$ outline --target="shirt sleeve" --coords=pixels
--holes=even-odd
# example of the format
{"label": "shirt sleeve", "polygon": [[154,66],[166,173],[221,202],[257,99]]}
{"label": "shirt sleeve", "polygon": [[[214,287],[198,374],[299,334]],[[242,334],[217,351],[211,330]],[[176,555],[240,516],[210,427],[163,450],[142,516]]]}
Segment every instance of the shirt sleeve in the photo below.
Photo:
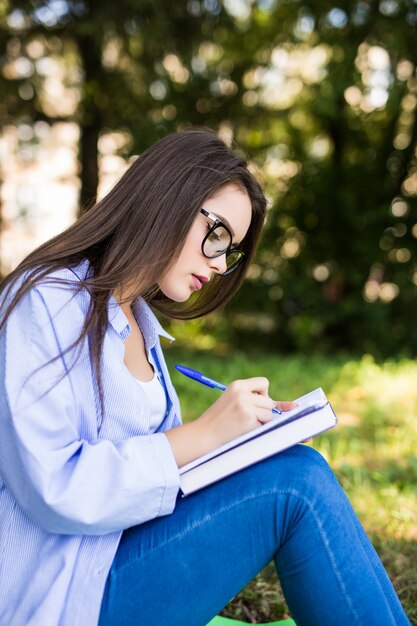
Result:
{"label": "shirt sleeve", "polygon": [[25,295],[13,311],[0,337],[0,473],[19,505],[32,520],[49,532],[69,534],[102,534],[120,530],[172,512],[174,508],[179,488],[179,473],[169,442],[163,433],[131,437],[117,441],[97,438],[80,438],[78,410],[68,365],[74,355],[70,353],[45,365],[59,353],[61,345],[57,319],[61,325],[65,322],[66,347],[78,337],[82,324],[82,314],[73,297],[64,296],[65,289],[56,288],[57,299],[61,298],[59,316],[52,315],[40,289],[35,288]]}

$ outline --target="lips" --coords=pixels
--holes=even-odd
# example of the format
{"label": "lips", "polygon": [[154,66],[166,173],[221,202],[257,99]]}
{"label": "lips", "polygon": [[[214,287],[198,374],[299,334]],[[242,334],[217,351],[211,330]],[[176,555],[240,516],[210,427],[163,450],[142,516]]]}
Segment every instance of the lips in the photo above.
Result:
{"label": "lips", "polygon": [[207,283],[209,279],[207,277],[198,275],[192,274],[193,282],[196,290],[200,290],[202,288],[203,284]]}

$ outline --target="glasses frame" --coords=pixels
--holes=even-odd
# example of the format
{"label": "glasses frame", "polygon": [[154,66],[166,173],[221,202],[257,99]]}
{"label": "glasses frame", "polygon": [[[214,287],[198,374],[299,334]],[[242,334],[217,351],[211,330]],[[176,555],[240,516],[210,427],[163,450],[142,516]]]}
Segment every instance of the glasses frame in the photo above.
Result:
{"label": "glasses frame", "polygon": [[[202,253],[207,258],[217,258],[226,254],[226,257],[232,253],[239,253],[240,255],[235,264],[219,275],[224,276],[232,273],[240,264],[244,257],[245,253],[237,247],[232,247],[232,242],[233,236],[228,226],[213,214],[201,208],[199,212],[212,222],[213,222],[213,226],[209,230],[204,237],[201,246]],[[207,255],[204,250],[204,244],[213,231],[219,227],[224,228],[229,235],[230,239],[230,244],[224,251],[214,255]]]}

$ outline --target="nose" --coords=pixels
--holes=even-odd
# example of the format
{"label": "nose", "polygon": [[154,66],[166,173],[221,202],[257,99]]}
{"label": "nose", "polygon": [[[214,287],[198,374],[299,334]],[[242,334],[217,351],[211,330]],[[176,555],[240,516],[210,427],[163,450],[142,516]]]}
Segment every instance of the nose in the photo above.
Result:
{"label": "nose", "polygon": [[212,270],[216,273],[220,274],[224,273],[227,269],[226,257],[226,253],[225,253],[221,255],[221,256],[209,259],[209,265]]}

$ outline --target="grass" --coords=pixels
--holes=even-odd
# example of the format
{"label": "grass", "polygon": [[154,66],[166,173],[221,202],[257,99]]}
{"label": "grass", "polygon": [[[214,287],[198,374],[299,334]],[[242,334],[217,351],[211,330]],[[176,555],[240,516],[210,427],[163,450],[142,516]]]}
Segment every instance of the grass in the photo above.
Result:
{"label": "grass", "polygon": [[[417,626],[417,454],[417,364],[410,360],[390,361],[378,364],[370,356],[358,359],[271,355],[263,354],[235,354],[226,358],[212,353],[187,351],[186,349],[168,348],[166,354],[173,380],[180,396],[184,420],[197,418],[215,398],[217,392],[187,379],[173,369],[174,362],[188,365],[227,384],[234,379],[264,374],[269,378],[271,397],[283,400],[292,399],[319,386],[323,388],[338,415],[339,423],[336,429],[315,439],[312,445],[320,451],[332,466],[378,552],[394,585],[412,624]],[[252,623],[271,621],[290,617],[273,568],[270,563],[246,588],[227,605],[222,614]]]}

